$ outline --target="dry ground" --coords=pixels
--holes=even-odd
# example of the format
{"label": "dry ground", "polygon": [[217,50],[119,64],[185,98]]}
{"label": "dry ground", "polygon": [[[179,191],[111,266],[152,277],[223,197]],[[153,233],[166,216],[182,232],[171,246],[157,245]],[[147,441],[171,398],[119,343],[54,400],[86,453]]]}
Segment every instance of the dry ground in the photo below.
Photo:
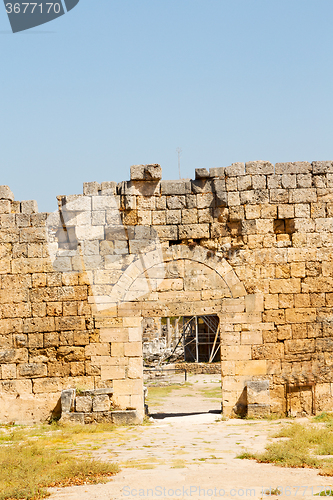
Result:
{"label": "dry ground", "polygon": [[96,448],[92,453],[95,457],[120,463],[121,472],[109,483],[87,486],[78,486],[61,489],[51,489],[51,500],[115,500],[140,498],[161,499],[186,499],[247,498],[260,499],[266,496],[265,491],[279,487],[282,493],[279,498],[309,499],[322,488],[332,485],[333,478],[320,477],[315,469],[298,469],[282,468],[269,464],[260,464],[250,460],[240,460],[235,457],[245,451],[263,451],[268,440],[284,424],[279,420],[261,421],[236,419],[223,421],[217,412],[220,408],[219,391],[219,377],[215,375],[194,375],[189,378],[189,385],[181,388],[149,389],[149,409],[154,418],[149,425],[119,428],[114,439]]}

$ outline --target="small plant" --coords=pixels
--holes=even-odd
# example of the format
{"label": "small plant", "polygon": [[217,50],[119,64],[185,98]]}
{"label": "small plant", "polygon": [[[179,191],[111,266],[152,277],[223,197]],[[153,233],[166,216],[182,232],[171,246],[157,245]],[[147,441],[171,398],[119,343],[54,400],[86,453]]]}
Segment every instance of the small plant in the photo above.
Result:
{"label": "small plant", "polygon": [[278,487],[273,489],[269,488],[271,489],[267,490],[264,492],[266,496],[267,495],[276,496],[281,494],[281,492]]}
{"label": "small plant", "polygon": [[252,453],[248,452],[244,452],[239,455],[235,457],[237,458],[235,459],[256,459],[256,456]]}

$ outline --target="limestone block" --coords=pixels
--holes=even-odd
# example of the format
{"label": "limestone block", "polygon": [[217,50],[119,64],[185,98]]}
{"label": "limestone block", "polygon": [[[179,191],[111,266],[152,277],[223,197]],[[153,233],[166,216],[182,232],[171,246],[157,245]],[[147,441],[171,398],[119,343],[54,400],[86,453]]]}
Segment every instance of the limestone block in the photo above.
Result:
{"label": "limestone block", "polygon": [[15,349],[11,349],[1,350],[0,353],[0,364],[7,363],[5,364],[18,363],[24,363],[28,361],[28,350],[25,348],[19,348]]}
{"label": "limestone block", "polygon": [[289,190],[289,202],[292,203],[306,203],[317,202],[317,193],[315,188],[299,188],[297,189],[293,189]]}
{"label": "limestone block", "polygon": [[166,223],[166,211],[161,211],[161,210],[159,211],[153,211],[152,214],[152,224],[155,225],[165,225]]}
{"label": "limestone block", "polygon": [[248,404],[247,409],[247,417],[250,418],[265,418],[269,416],[270,414],[270,405],[268,404]]}
{"label": "limestone block", "polygon": [[85,196],[89,196],[98,195],[101,188],[100,184],[96,182],[84,182],[83,185],[83,193]]}
{"label": "limestone block", "polygon": [[263,336],[261,331],[256,331],[252,332],[242,332],[240,335],[240,341],[242,345],[244,345],[249,344],[247,345],[262,344],[263,342]]}
{"label": "limestone block", "polygon": [[269,380],[258,380],[254,381],[252,380],[246,382],[247,390],[247,399],[248,405],[269,405],[270,401]]}
{"label": "limestone block", "polygon": [[312,170],[312,166],[310,163],[306,162],[290,162],[288,163],[276,163],[275,166],[275,173],[278,174],[289,174],[310,173]]}
{"label": "limestone block", "polygon": [[226,177],[225,180],[226,187],[226,191],[237,191],[237,177]]}
{"label": "limestone block", "polygon": [[313,163],[312,161],[313,173],[314,174],[320,174],[333,173],[333,162],[329,161],[314,161]]}
{"label": "limestone block", "polygon": [[233,163],[232,165],[225,168],[225,175],[229,177],[232,177],[245,175],[245,164],[243,163],[237,162],[239,163]]}
{"label": "limestone block", "polygon": [[221,360],[224,361],[250,360],[251,358],[251,346],[247,345],[237,346],[232,345],[230,346],[225,346],[221,345],[220,351],[221,355]]}
{"label": "limestone block", "polygon": [[[112,342],[111,345],[111,355],[116,357],[120,357],[124,356],[124,343],[122,342]],[[136,340],[138,340],[137,338]]]}
{"label": "limestone block", "polygon": [[5,380],[0,382],[0,393],[15,394],[16,398],[18,394],[20,395],[24,395],[31,394],[32,392],[32,381],[28,380]]}
{"label": "limestone block", "polygon": [[263,321],[268,322],[276,323],[277,325],[281,324],[285,324],[285,311],[283,310],[267,310],[263,315]]}
{"label": "limestone block", "polygon": [[[57,393],[62,391],[64,385],[63,383],[63,379],[54,377],[55,378],[51,378],[43,378],[33,379],[33,394]],[[69,409],[65,411],[70,411],[70,408],[72,408],[72,403],[70,400],[68,407]],[[64,405],[62,403],[62,407],[65,406],[65,402]],[[69,390],[74,392],[74,389]]]}
{"label": "limestone block", "polygon": [[14,200],[14,196],[12,192],[8,186],[4,185],[0,186],[0,199],[9,200],[13,201]]}
{"label": "limestone block", "polygon": [[63,413],[68,413],[72,410],[74,406],[75,394],[76,393],[75,389],[67,389],[62,391],[61,396],[61,409]]}
{"label": "limestone block", "polygon": [[286,355],[287,354],[302,353],[314,352],[315,350],[315,340],[313,339],[294,339],[292,340],[287,340],[284,342]]}
{"label": "limestone block", "polygon": [[128,342],[129,338],[128,328],[101,328],[100,331],[100,338],[101,342]]}
{"label": "limestone block", "polygon": [[142,378],[143,376],[143,365],[142,358],[140,357],[131,357],[129,360],[128,371],[127,376],[131,379],[135,379]]}
{"label": "limestone block", "polygon": [[274,174],[274,165],[269,162],[265,161],[254,161],[250,162],[246,162],[245,167],[246,174],[250,174],[253,175],[257,174],[261,175]]}
{"label": "limestone block", "polygon": [[312,174],[308,173],[309,174],[297,174],[297,187],[300,188],[308,188],[312,187]]}
{"label": "limestone block", "polygon": [[101,368],[101,380],[108,380],[125,379],[126,377],[125,368],[124,366],[120,366],[102,365]]}
{"label": "limestone block", "polygon": [[138,411],[134,410],[129,410],[125,411],[112,411],[112,423],[116,425],[138,425],[142,423],[143,419],[143,418]]}
{"label": "limestone block", "polygon": [[162,240],[178,240],[178,229],[177,225],[154,225],[153,228],[156,232],[157,237],[161,239]]}
{"label": "limestone block", "polygon": [[289,308],[293,308],[294,306],[294,296],[297,294],[279,294],[279,308],[284,309]]}
{"label": "limestone block", "polygon": [[286,309],[286,322],[289,323],[310,323],[315,322],[316,318],[316,309],[314,308],[294,308],[292,309]]}
{"label": "limestone block", "polygon": [[267,187],[266,175],[253,175],[252,178],[252,183],[253,189],[266,189]]}
{"label": "limestone block", "polygon": [[215,205],[215,198],[213,193],[203,193],[201,194],[197,194],[197,208],[200,209],[212,207],[216,206]]}
{"label": "limestone block", "polygon": [[0,200],[0,214],[10,214],[11,212],[11,204],[10,200]]}
{"label": "limestone block", "polygon": [[142,343],[140,342],[126,342],[124,346],[124,352],[125,356],[135,357],[136,356],[141,356],[142,354]]}
{"label": "limestone block", "polygon": [[256,345],[252,346],[252,359],[257,360],[266,360],[270,359],[273,360],[282,359],[284,356],[284,349],[282,343],[267,343],[263,345]]}
{"label": "limestone block", "polygon": [[[75,411],[78,412],[91,412],[92,408],[92,400],[91,396],[79,396],[77,395],[75,399]],[[109,400],[108,396],[107,397]]]}
{"label": "limestone block", "polygon": [[238,192],[229,192],[228,195],[228,206],[236,206],[240,205],[240,196]]}
{"label": "limestone block", "polygon": [[289,193],[287,189],[272,189],[269,191],[270,195],[270,202],[273,203],[288,203],[289,201]]}
{"label": "limestone block", "polygon": [[114,394],[118,399],[120,395],[121,396],[127,395],[142,394],[143,392],[143,383],[142,379],[127,379],[125,380],[114,380],[113,384]]}
{"label": "limestone block", "polygon": [[70,196],[65,196],[61,198],[61,202],[63,207],[65,204],[65,209],[68,211],[90,211],[91,209],[91,198],[90,196],[78,195],[68,195]]}
{"label": "limestone block", "polygon": [[5,364],[1,365],[1,378],[4,379],[16,379],[16,364]]}
{"label": "limestone block", "polygon": [[224,177],[225,175],[225,167],[214,167],[209,169],[209,176],[212,177]]}
{"label": "limestone block", "polygon": [[130,177],[132,181],[156,181],[162,179],[162,169],[159,164],[150,164],[146,165],[135,165],[131,166],[130,171]]}
{"label": "limestone block", "polygon": [[199,169],[195,169],[195,179],[205,179],[211,176],[207,169],[205,168],[197,168]]}
{"label": "limestone block", "polygon": [[101,194],[102,196],[109,195],[115,195],[116,193],[116,188],[117,184],[116,182],[108,181],[106,182],[102,182],[100,186],[101,186]]}
{"label": "limestone block", "polygon": [[208,238],[210,237],[209,228],[209,224],[188,224],[186,225],[180,225],[179,228],[179,239],[201,238]]}
{"label": "limestone block", "polygon": [[270,281],[270,292],[273,293],[300,293],[301,289],[301,283],[299,278],[291,278],[289,279],[277,279]]}
{"label": "limestone block", "polygon": [[256,219],[260,218],[261,208],[260,206],[252,205],[245,205],[245,215],[246,219]]}
{"label": "limestone block", "polygon": [[252,179],[251,175],[245,175],[237,178],[237,183],[238,191],[243,191],[248,190],[252,188]]}
{"label": "limestone block", "polygon": [[18,364],[18,377],[27,377],[32,378],[43,377],[47,376],[47,367],[45,364],[39,363],[25,363],[21,364]]}
{"label": "limestone block", "polygon": [[180,224],[181,222],[181,210],[168,210],[166,213],[166,218],[167,224]]}
{"label": "limestone block", "polygon": [[181,211],[181,220],[182,224],[194,224],[198,223],[198,213],[197,209],[185,209]]}
{"label": "limestone block", "polygon": [[282,188],[282,175],[279,175],[273,174],[267,176],[267,187],[270,189],[275,189]]}
{"label": "limestone block", "polygon": [[190,194],[191,192],[191,181],[189,180],[177,180],[175,181],[161,181],[161,191],[162,195],[181,195]]}

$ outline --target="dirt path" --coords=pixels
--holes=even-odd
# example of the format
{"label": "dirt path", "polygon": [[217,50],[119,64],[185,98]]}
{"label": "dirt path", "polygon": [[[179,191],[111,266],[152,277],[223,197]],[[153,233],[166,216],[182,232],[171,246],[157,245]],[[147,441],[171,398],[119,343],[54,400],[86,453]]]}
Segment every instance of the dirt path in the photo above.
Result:
{"label": "dirt path", "polygon": [[[193,385],[173,390],[163,397],[157,390],[151,399],[150,410],[155,417],[150,425],[118,429],[115,438],[94,451],[94,456],[119,463],[122,471],[110,482],[93,486],[82,486],[51,490],[51,500],[114,500],[142,498],[159,499],[213,499],[225,497],[238,499],[245,498],[262,499],[268,487],[274,489],[279,486],[283,493],[279,498],[309,498],[323,487],[332,484],[332,478],[319,477],[315,470],[282,468],[267,464],[259,464],[254,461],[234,458],[244,451],[262,451],[270,436],[283,424],[279,421],[222,420],[216,412],[219,408],[219,400],[214,397],[207,397],[209,394],[215,396],[218,385],[217,376],[203,376],[199,379],[189,380]],[[298,485],[303,487],[297,491]]]}

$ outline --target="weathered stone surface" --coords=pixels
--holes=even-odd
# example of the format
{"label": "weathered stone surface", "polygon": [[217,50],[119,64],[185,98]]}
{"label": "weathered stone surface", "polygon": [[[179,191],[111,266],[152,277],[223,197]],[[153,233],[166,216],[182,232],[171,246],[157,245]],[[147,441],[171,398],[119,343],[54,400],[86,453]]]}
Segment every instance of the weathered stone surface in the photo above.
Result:
{"label": "weathered stone surface", "polygon": [[75,389],[66,389],[68,390],[63,390],[61,394],[61,409],[63,413],[67,413],[71,411],[73,409],[74,405],[75,393]]}
{"label": "weathered stone surface", "polygon": [[8,186],[4,185],[0,186],[0,199],[9,200],[13,201],[14,200],[14,196],[12,192]]}
{"label": "weathered stone surface", "polygon": [[75,411],[78,412],[91,412],[92,408],[92,400],[91,396],[81,396],[77,395],[75,399]]}
{"label": "weathered stone surface", "polygon": [[109,411],[110,409],[110,399],[108,395],[96,395],[93,399],[93,410],[94,412],[105,411]]}

